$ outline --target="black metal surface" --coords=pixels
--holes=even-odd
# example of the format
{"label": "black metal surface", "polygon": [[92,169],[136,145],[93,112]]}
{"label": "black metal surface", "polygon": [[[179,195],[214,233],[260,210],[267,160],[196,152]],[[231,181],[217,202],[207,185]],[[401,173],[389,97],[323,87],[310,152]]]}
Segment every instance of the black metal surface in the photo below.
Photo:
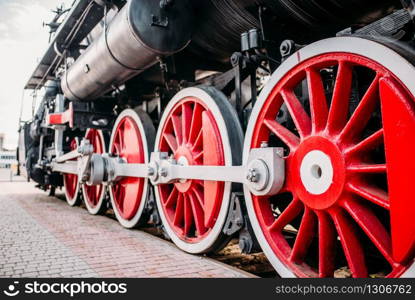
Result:
{"label": "black metal surface", "polygon": [[129,11],[129,17],[132,28],[141,41],[150,48],[160,53],[164,53],[169,54],[185,47],[191,39],[192,31],[188,29],[193,25],[193,16],[191,6],[189,0],[171,1],[164,0],[169,5],[161,5],[164,1],[146,0],[131,1],[131,7]]}
{"label": "black metal surface", "polygon": [[259,28],[260,24],[256,16],[256,0],[207,0],[203,1],[193,0],[195,9],[196,20],[195,27],[195,32],[191,46],[192,50],[197,53],[208,54],[211,59],[224,62],[229,61],[230,55],[234,52],[240,50],[240,35],[244,32],[246,32],[253,28]]}
{"label": "black metal surface", "polygon": [[281,20],[286,20],[294,24],[302,26],[304,30],[309,30],[327,33],[332,33],[349,26],[367,24],[381,17],[390,12],[392,8],[397,8],[402,7],[399,0],[307,0],[257,0],[258,2],[266,5],[272,9],[276,16]]}
{"label": "black metal surface", "polygon": [[[393,9],[402,7],[400,0],[239,0],[207,0],[203,1],[195,0],[177,1],[165,0],[161,1],[147,0],[131,1],[131,8],[129,17],[132,29],[143,44],[159,53],[170,53],[185,46],[193,33],[191,51],[208,60],[224,63],[228,63],[233,52],[240,50],[240,35],[254,28],[261,28],[262,23],[259,19],[259,6],[269,8],[264,15],[264,22],[267,28],[266,36],[277,44],[286,39],[294,38],[301,43],[307,43],[332,35],[347,27],[353,26],[360,27],[382,17]],[[78,29],[76,35],[71,38],[71,44],[77,45],[102,18],[104,8],[95,1],[91,0],[78,0],[70,12],[69,16],[61,26],[57,34],[27,84],[25,88],[32,89],[39,87],[47,80],[53,78],[53,72],[60,62],[56,49],[60,53],[69,47],[66,40],[79,21],[83,13],[88,12],[83,18],[83,24]],[[407,4],[413,3],[408,0],[402,0]],[[189,8],[190,2],[194,10]],[[194,22],[188,21],[194,18]]]}
{"label": "black metal surface", "polygon": [[197,21],[191,48],[194,52],[216,61],[229,62],[229,58],[232,53],[240,50],[240,35],[254,28],[261,28],[259,7],[265,7],[264,20],[267,39],[273,41],[278,44],[285,39],[294,39],[301,43],[309,43],[319,39],[335,35],[339,31],[347,27],[360,27],[370,23],[390,13],[395,9],[403,8],[399,0],[270,0],[212,0],[200,1],[194,0]]}
{"label": "black metal surface", "polygon": [[406,9],[402,9],[393,13],[366,26],[356,30],[352,30],[352,28],[349,28],[339,33],[338,36],[349,35],[371,36],[374,37],[386,37],[393,38],[399,40],[407,33],[403,30],[406,25],[411,22],[412,19],[410,13]]}
{"label": "black metal surface", "polygon": [[98,129],[102,130],[106,129],[111,130],[115,119],[112,109],[113,108],[113,104],[106,101],[82,102],[77,101],[72,103],[73,105],[73,119],[74,127],[81,130],[86,130],[90,128]]}

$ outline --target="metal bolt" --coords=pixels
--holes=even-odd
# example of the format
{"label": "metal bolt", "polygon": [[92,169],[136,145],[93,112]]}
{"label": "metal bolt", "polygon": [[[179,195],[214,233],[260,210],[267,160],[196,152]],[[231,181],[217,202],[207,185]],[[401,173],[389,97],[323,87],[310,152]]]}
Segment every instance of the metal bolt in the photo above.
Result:
{"label": "metal bolt", "polygon": [[241,218],[237,218],[236,223],[236,225],[241,227],[243,224],[243,220]]}
{"label": "metal bolt", "polygon": [[283,157],[284,157],[284,149],[282,148],[278,148],[276,152],[278,156]]}
{"label": "metal bolt", "polygon": [[170,155],[168,159],[168,162],[171,164],[175,164],[175,162],[174,155]]}
{"label": "metal bolt", "polygon": [[152,177],[153,176],[155,175],[155,171],[154,168],[150,167],[148,167],[148,171],[146,172],[148,172],[148,176]]}
{"label": "metal bolt", "polygon": [[260,147],[263,148],[268,148],[269,146],[268,142],[266,141],[262,141]]}
{"label": "metal bolt", "polygon": [[257,182],[259,179],[259,177],[255,169],[251,168],[250,170],[249,168],[246,178],[249,182]]}
{"label": "metal bolt", "polygon": [[167,170],[165,168],[161,168],[159,171],[159,176],[163,177],[167,177]]}
{"label": "metal bolt", "polygon": [[285,57],[290,55],[296,51],[296,45],[294,41],[290,40],[286,40],[284,41],[283,41],[280,47],[280,53],[282,57]]}

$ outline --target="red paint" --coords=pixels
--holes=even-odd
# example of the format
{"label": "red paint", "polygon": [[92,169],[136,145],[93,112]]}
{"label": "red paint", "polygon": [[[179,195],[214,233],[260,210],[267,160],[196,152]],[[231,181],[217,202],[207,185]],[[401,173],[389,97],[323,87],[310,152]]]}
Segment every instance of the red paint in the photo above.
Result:
{"label": "red paint", "polygon": [[48,125],[64,125],[64,124],[68,123],[70,128],[73,128],[73,114],[74,116],[72,101],[69,105],[69,109],[62,113],[54,113],[48,114],[46,119]]}
{"label": "red paint", "polygon": [[415,172],[415,159],[414,154],[415,144],[415,109],[413,101],[405,90],[392,78],[383,78],[380,83],[380,89],[383,113],[383,118],[386,156],[388,163],[388,179],[390,194],[391,217],[393,256],[397,261],[402,262],[414,256],[415,247],[415,202],[414,198],[415,192],[414,176]]}
{"label": "red paint", "polygon": [[[78,198],[77,190],[78,192],[78,184],[79,186],[78,176],[74,174],[64,174],[63,177],[65,185],[66,193],[65,193],[68,198],[69,196],[69,200],[73,201],[77,196]],[[76,139],[72,139],[71,143],[70,144],[70,149],[72,150],[76,150],[77,148],[77,143]]]}
{"label": "red paint", "polygon": [[[82,187],[85,191],[85,201],[87,201],[91,208],[95,208],[98,205],[103,193],[105,192],[104,185],[90,186],[86,184]],[[94,149],[94,153],[99,154],[104,153],[105,145],[104,145],[101,137],[102,133],[98,130],[94,129],[89,129],[86,133],[85,138],[89,140],[92,145]]]}
{"label": "red paint", "polygon": [[[339,237],[341,250],[354,277],[367,277],[370,269],[367,248],[361,237],[366,235],[368,241],[377,248],[384,261],[391,268],[388,277],[397,277],[407,268],[414,255],[415,223],[413,219],[415,209],[413,176],[415,169],[412,144],[415,139],[415,110],[413,100],[393,74],[377,63],[358,55],[341,53],[333,53],[314,57],[300,63],[281,79],[267,98],[255,124],[251,144],[251,148],[259,148],[262,141],[270,141],[271,132],[286,146],[286,183],[281,193],[291,194],[292,199],[286,208],[282,207],[279,215],[272,210],[270,198],[252,196],[255,213],[266,239],[274,254],[296,275],[302,277],[332,277],[335,269],[341,267],[336,259],[336,249]],[[300,165],[305,155],[314,150],[322,151],[331,159],[334,173],[333,182],[326,192],[320,195],[313,195],[306,190],[300,178]],[[350,115],[349,108],[353,74],[357,66],[372,70],[374,75],[355,110]],[[325,90],[320,70],[334,66],[338,69],[331,100]],[[276,119],[282,104],[286,105],[296,129],[292,131],[279,124]],[[308,80],[309,107],[304,107],[294,92],[294,88],[304,80]],[[379,107],[384,121],[373,124],[372,115]],[[288,223],[296,228],[298,233],[288,238],[285,230]],[[313,242],[317,245],[317,263],[310,266],[310,261],[316,261],[310,249]],[[380,153],[378,160],[374,161],[373,150],[386,151],[386,161]],[[281,194],[272,199],[278,205]],[[371,133],[365,131],[371,121]],[[379,184],[379,178],[384,178],[385,185]],[[392,224],[387,224],[390,216]]]}
{"label": "red paint", "polygon": [[[143,143],[141,135],[137,125],[133,118],[126,116],[118,123],[114,137],[113,143],[110,152],[113,156],[118,156],[123,159],[128,163],[145,163],[145,156]],[[122,218],[126,220],[131,220],[136,215],[142,200],[145,179],[141,178],[133,178],[127,177],[115,183],[112,187],[112,191],[115,204],[115,208]]]}
{"label": "red paint", "polygon": [[[213,115],[202,101],[192,96],[181,100],[174,106],[167,118],[162,132],[158,151],[167,152],[179,161],[184,157],[189,165],[224,165],[224,159],[223,148],[219,129]],[[222,204],[224,183],[218,182],[192,180],[159,186],[160,197],[167,220],[178,237],[185,241],[192,243],[202,241],[214,226]]]}

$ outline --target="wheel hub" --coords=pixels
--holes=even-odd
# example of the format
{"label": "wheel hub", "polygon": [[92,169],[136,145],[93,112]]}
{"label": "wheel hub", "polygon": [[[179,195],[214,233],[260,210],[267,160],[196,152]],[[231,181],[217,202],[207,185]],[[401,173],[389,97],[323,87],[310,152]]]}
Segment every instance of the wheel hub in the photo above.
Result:
{"label": "wheel hub", "polygon": [[296,164],[293,166],[295,170],[289,169],[288,172],[292,172],[298,174],[296,189],[300,198],[304,204],[313,209],[320,210],[328,209],[337,203],[344,189],[345,175],[346,171],[344,157],[337,145],[328,138],[319,136],[314,136],[307,139],[301,144],[295,154],[295,158]]}
{"label": "wheel hub", "polygon": [[[175,158],[178,164],[184,166],[193,165],[194,163],[194,157],[190,149],[185,146],[180,146],[178,149],[176,155],[175,153]],[[192,183],[192,180],[188,180],[184,179],[185,180],[181,180],[175,184],[178,190],[183,193],[187,192],[191,187]]]}
{"label": "wheel hub", "polygon": [[300,174],[303,185],[308,192],[314,195],[320,195],[325,193],[330,187],[332,183],[333,177],[333,168],[330,157],[323,152],[319,150],[312,150],[304,157],[301,163],[300,170]]}

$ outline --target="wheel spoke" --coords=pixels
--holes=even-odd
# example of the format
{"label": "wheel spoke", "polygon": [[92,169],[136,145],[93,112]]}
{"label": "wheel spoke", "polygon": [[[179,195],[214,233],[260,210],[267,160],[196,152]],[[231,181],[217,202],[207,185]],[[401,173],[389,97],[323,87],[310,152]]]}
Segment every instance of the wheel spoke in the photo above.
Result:
{"label": "wheel spoke", "polygon": [[189,137],[192,124],[192,120],[193,114],[192,108],[190,105],[190,103],[184,103],[182,106],[182,118],[181,116],[182,122],[182,133],[183,143],[187,143]]}
{"label": "wheel spoke", "polygon": [[191,201],[187,195],[186,193],[183,194],[184,202],[184,235],[187,236],[189,235],[193,224],[193,218],[192,209],[190,201]]}
{"label": "wheel spoke", "polygon": [[360,278],[367,277],[367,272],[365,260],[364,255],[364,251],[360,242],[357,237],[356,231],[352,223],[350,223],[349,219],[345,217],[342,211],[338,210],[332,213],[333,220],[340,238],[344,253],[353,277]]}
{"label": "wheel spoke", "polygon": [[129,145],[132,141],[136,141],[137,139],[137,133],[134,124],[128,123],[128,125],[122,136],[123,142],[123,152],[128,160],[128,156],[134,156],[137,150],[138,149],[135,149]]}
{"label": "wheel spoke", "polygon": [[202,180],[194,180],[192,181],[203,189],[204,187],[204,181]]}
{"label": "wheel spoke", "polygon": [[206,227],[203,225],[205,224],[204,217],[204,212],[198,200],[195,195],[191,194],[189,194],[193,217],[197,232],[198,237],[199,236],[203,235],[206,231]]}
{"label": "wheel spoke", "polygon": [[361,163],[363,164],[353,164],[347,167],[347,169],[349,172],[356,173],[365,173],[376,174],[374,173],[382,174],[386,173],[387,169],[386,164],[367,164]]}
{"label": "wheel spoke", "polygon": [[78,183],[78,179],[77,176],[73,176],[72,185],[72,190],[74,195],[74,199],[77,195],[75,194],[77,187]]}
{"label": "wheel spoke", "polygon": [[198,161],[199,159],[203,158],[204,151],[200,151],[200,152],[194,155],[194,160]]}
{"label": "wheel spoke", "polygon": [[183,194],[179,193],[177,197],[177,201],[176,205],[174,218],[173,223],[176,226],[180,226],[183,224],[184,218],[184,199]]}
{"label": "wheel spoke", "polygon": [[177,141],[175,137],[171,134],[170,133],[167,133],[163,134],[163,137],[167,143],[170,149],[173,153],[175,153],[178,147]]}
{"label": "wheel spoke", "polygon": [[318,253],[319,257],[319,277],[331,277],[334,275],[335,265],[334,261],[335,259],[336,242],[337,234],[334,225],[330,219],[325,213],[321,212],[318,216],[319,224],[318,222],[319,241],[318,239],[319,247]]}
{"label": "wheel spoke", "polygon": [[119,139],[120,153],[124,154],[125,146],[126,148],[124,136],[122,133],[124,133],[127,129],[128,131],[127,125],[126,127],[127,120],[125,120],[121,123],[120,130],[118,131]]}
{"label": "wheel spoke", "polygon": [[275,134],[278,138],[290,148],[290,150],[295,150],[298,146],[300,142],[300,139],[293,133],[286,128],[281,125],[276,121],[274,120],[270,120],[266,119],[264,122],[265,126],[267,126],[269,130]]}
{"label": "wheel spoke", "polygon": [[194,186],[193,185],[192,190],[196,198],[199,203],[201,208],[204,210],[203,191],[199,190],[201,189],[196,186]]}
{"label": "wheel spoke", "polygon": [[91,204],[96,205],[97,199],[97,186],[91,186],[87,188],[87,195],[89,199],[86,200],[89,200]]}
{"label": "wheel spoke", "polygon": [[303,262],[312,241],[315,235],[316,220],[316,216],[311,209],[305,208],[302,221],[294,244],[290,259],[295,263],[299,263]]}
{"label": "wheel spoke", "polygon": [[311,132],[311,121],[309,116],[293,91],[289,90],[282,90],[281,95],[287,107],[299,133],[302,138],[307,137]]}
{"label": "wheel spoke", "polygon": [[331,106],[329,112],[328,119],[327,128],[330,133],[336,133],[340,131],[345,125],[348,117],[349,107],[349,101],[351,93],[352,83],[352,77],[353,71],[351,66],[345,62],[340,61],[338,67],[338,71],[335,85],[333,95]]}
{"label": "wheel spoke", "polygon": [[120,131],[121,133],[121,127],[124,127],[121,125],[119,130],[116,135],[116,140],[115,144],[116,150],[118,155],[121,156],[123,155],[123,151],[124,145],[122,137]]}
{"label": "wheel spoke", "polygon": [[379,84],[380,76],[376,75],[375,79],[373,81],[355,110],[350,119],[347,123],[345,127],[342,131],[340,137],[341,140],[352,140],[359,137],[359,136],[369,121],[376,107],[379,103]]}
{"label": "wheel spoke", "polygon": [[165,202],[165,207],[169,207],[176,203],[177,203],[178,199],[178,191],[176,187],[174,185],[173,188],[170,194]]}
{"label": "wheel spoke", "polygon": [[347,156],[348,155],[353,155],[362,152],[366,152],[374,149],[383,144],[384,140],[384,130],[380,129],[356,145],[354,145],[351,147],[345,150]]}
{"label": "wheel spoke", "polygon": [[117,191],[118,198],[117,196],[116,200],[118,204],[119,210],[122,212],[124,212],[124,208],[125,192],[125,187],[123,183],[122,182],[119,186],[119,189]]}
{"label": "wheel spoke", "polygon": [[306,71],[307,77],[309,96],[311,115],[312,120],[313,132],[318,132],[324,130],[327,123],[328,114],[328,110],[327,101],[323,84],[321,76],[319,70],[307,69]]}
{"label": "wheel spoke", "polygon": [[202,126],[198,133],[194,143],[192,147],[192,150],[201,149],[203,149],[203,129]]}
{"label": "wheel spoke", "polygon": [[349,182],[346,186],[347,189],[351,192],[384,208],[389,210],[390,206],[390,205],[387,192],[377,187],[373,186],[370,185],[362,181],[358,181],[360,182]]}
{"label": "wheel spoke", "polygon": [[177,144],[180,145],[181,145],[183,140],[182,133],[182,126],[180,117],[176,115],[172,115],[171,119],[172,125],[173,123],[173,128],[176,138]]}
{"label": "wheel spoke", "polygon": [[205,109],[200,105],[196,103],[194,105],[192,119],[191,127],[190,131],[189,140],[190,143],[194,143],[196,140],[201,130],[202,126],[202,113]]}
{"label": "wheel spoke", "polygon": [[286,225],[287,225],[299,215],[300,215],[304,208],[304,206],[301,201],[297,198],[294,198],[287,207],[276,219],[269,227],[268,230],[274,232],[281,232]]}
{"label": "wheel spoke", "polygon": [[391,243],[391,239],[389,234],[376,215],[372,211],[369,207],[360,203],[354,199],[347,199],[343,204],[344,208],[362,229],[381,253],[392,266],[394,263],[392,256]]}

